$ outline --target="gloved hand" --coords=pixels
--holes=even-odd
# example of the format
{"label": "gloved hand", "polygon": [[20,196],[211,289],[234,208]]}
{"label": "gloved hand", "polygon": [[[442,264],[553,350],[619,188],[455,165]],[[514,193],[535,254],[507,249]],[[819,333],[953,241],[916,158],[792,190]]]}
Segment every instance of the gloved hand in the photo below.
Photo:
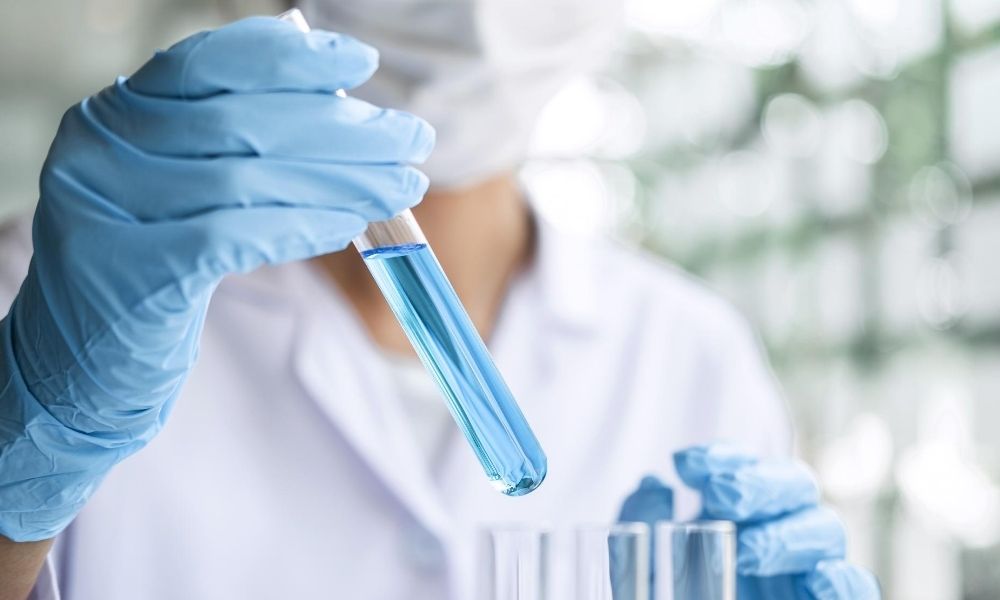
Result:
{"label": "gloved hand", "polygon": [[820,496],[816,483],[806,466],[791,459],[755,459],[722,446],[693,447],[674,455],[676,469],[683,482],[702,494],[704,518],[735,521],[738,526],[738,597],[742,600],[876,600],[881,597],[878,584],[870,573],[845,561],[845,534],[841,523],[832,510],[819,505]]}
{"label": "gloved hand", "polygon": [[337,89],[357,87],[371,76],[378,64],[375,50],[350,38],[327,32],[301,33],[294,25],[271,18],[252,18],[193,36],[158,54],[129,79],[123,79],[67,111],[44,166],[33,232],[34,254],[27,277],[0,329],[0,534],[20,542],[52,537],[69,523],[114,463],[145,445],[162,428],[195,357],[210,295],[225,274],[249,271],[263,264],[297,260],[341,249],[371,221],[385,219],[420,201],[428,180],[408,164],[425,160],[433,144],[433,130],[419,118],[332,95]]}

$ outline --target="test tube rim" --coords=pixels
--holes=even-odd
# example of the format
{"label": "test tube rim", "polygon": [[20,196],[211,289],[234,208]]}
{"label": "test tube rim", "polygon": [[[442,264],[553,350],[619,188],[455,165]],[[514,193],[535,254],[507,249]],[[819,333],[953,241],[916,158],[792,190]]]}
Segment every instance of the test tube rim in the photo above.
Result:
{"label": "test tube rim", "polygon": [[695,520],[682,522],[668,521],[659,521],[655,523],[657,531],[680,531],[689,533],[694,532],[729,534],[734,534],[736,530],[736,526],[734,522],[725,520]]}
{"label": "test tube rim", "polygon": [[496,522],[488,522],[480,525],[481,531],[485,533],[527,533],[550,534],[554,533],[554,528],[550,523],[546,522],[537,523],[512,521],[511,522],[501,521]]}
{"label": "test tube rim", "polygon": [[292,8],[276,16],[277,19],[290,22],[304,32],[309,32],[311,28],[300,9],[296,8]]}
{"label": "test tube rim", "polygon": [[608,536],[616,536],[628,534],[642,536],[648,536],[652,534],[649,525],[643,522],[637,521],[622,521],[613,523],[592,523],[586,522],[572,526],[572,531],[577,534],[594,534],[606,532]]}

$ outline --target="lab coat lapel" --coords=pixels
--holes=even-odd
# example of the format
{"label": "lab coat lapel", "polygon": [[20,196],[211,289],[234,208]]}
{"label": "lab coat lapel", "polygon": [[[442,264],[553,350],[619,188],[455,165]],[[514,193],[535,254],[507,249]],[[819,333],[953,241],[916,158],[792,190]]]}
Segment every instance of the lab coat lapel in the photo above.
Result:
{"label": "lab coat lapel", "polygon": [[449,522],[445,511],[428,480],[428,471],[417,454],[383,362],[372,342],[337,291],[308,267],[303,267],[309,288],[303,291],[314,299],[303,307],[296,334],[293,367],[307,393],[353,447],[359,456],[412,514],[432,533],[442,536]]}

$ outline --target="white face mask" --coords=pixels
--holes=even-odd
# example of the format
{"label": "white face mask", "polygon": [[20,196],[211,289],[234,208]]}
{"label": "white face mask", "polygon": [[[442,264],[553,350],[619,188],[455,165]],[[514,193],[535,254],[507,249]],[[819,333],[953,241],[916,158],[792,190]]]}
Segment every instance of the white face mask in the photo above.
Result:
{"label": "white face mask", "polygon": [[375,104],[409,111],[429,121],[437,131],[437,145],[429,161],[422,167],[436,187],[453,187],[474,183],[489,176],[519,166],[526,157],[528,142],[539,113],[549,99],[569,80],[600,65],[614,47],[621,22],[622,0],[304,0],[299,4],[314,27],[347,33],[379,49],[381,56],[380,67],[372,80],[351,94]]}

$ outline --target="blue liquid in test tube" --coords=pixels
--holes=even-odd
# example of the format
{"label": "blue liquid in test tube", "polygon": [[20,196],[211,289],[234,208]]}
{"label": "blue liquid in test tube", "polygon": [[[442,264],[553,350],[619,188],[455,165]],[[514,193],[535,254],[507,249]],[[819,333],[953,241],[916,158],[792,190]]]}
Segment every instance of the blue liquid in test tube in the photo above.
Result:
{"label": "blue liquid in test tube", "polygon": [[[512,496],[528,494],[539,486],[547,473],[547,459],[480,337],[425,239],[411,212],[407,210],[389,220],[370,223],[367,229],[354,243],[418,355],[441,389],[451,412],[493,485],[503,493]],[[300,11],[293,9],[279,16],[307,33],[309,25]]]}
{"label": "blue liquid in test tube", "polygon": [[421,359],[445,394],[451,412],[492,483],[503,493],[514,496],[525,494],[535,489],[545,477],[547,466],[546,458],[482,341],[431,250],[424,242],[370,249],[362,252],[368,267]]}

